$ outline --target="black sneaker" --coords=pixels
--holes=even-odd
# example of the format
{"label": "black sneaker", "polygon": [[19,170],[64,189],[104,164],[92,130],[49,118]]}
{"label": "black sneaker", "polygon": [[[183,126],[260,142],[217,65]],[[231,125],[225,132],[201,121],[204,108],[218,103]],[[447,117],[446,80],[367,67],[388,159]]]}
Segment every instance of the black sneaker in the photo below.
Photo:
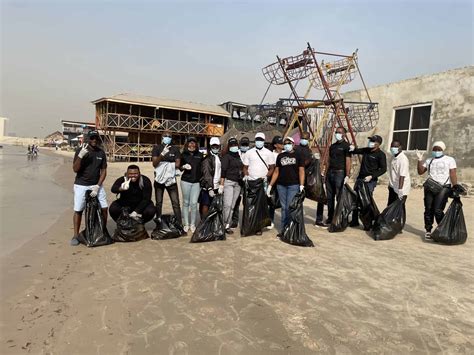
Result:
{"label": "black sneaker", "polygon": [[230,226],[230,228],[237,228],[238,226],[238,222],[233,222]]}
{"label": "black sneaker", "polygon": [[234,232],[229,228],[228,227],[225,231],[226,234],[233,234]]}
{"label": "black sneaker", "polygon": [[348,225],[351,227],[356,227],[360,226],[359,222],[355,221],[357,222],[352,222]]}
{"label": "black sneaker", "polygon": [[315,224],[315,226],[325,228],[329,227],[328,226],[327,224],[321,221],[317,221]]}

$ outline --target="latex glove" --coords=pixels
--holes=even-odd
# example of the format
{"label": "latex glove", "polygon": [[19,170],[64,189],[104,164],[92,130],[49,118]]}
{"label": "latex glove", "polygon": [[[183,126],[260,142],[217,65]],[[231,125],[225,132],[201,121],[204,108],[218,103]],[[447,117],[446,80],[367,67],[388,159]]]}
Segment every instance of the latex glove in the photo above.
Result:
{"label": "latex glove", "polygon": [[161,156],[163,156],[163,157],[168,154],[170,149],[168,145],[166,145],[163,149],[162,153],[161,151]]}
{"label": "latex glove", "polygon": [[351,152],[355,150],[355,146],[354,145],[350,145],[349,147],[349,151]]}
{"label": "latex glove", "polygon": [[372,176],[367,176],[364,178],[364,182],[370,182],[372,180]]}
{"label": "latex glove", "polygon": [[398,193],[398,197],[401,201],[402,200],[404,196],[403,191],[404,190],[399,190]]}
{"label": "latex glove", "polygon": [[299,186],[300,192],[303,192],[304,190],[304,186],[302,185]]}
{"label": "latex glove", "polygon": [[270,185],[268,185],[266,192],[267,196],[269,197],[271,196],[272,186]]}
{"label": "latex glove", "polygon": [[89,152],[87,148],[88,148],[88,144],[83,143],[81,146],[81,150],[79,151],[78,156],[81,159],[83,159],[88,153]]}
{"label": "latex glove", "polygon": [[130,178],[125,177],[125,181],[121,184],[120,189],[124,191],[129,189],[130,182]]}
{"label": "latex glove", "polygon": [[137,213],[138,212],[133,211],[133,212],[129,214],[130,217],[134,219],[138,219],[141,218],[142,215]]}
{"label": "latex glove", "polygon": [[420,150],[416,150],[415,152],[418,159],[418,161],[422,161],[423,159],[423,154],[425,153],[418,151]]}
{"label": "latex glove", "polygon": [[216,197],[215,196],[215,193],[213,189],[212,189],[208,191],[209,196],[212,198]]}
{"label": "latex glove", "polygon": [[185,170],[191,170],[192,168],[190,164],[186,164],[181,167]]}
{"label": "latex glove", "polygon": [[344,185],[348,183],[349,181],[349,176],[346,176],[344,179],[343,183]]}
{"label": "latex glove", "polygon": [[100,186],[98,185],[94,185],[91,189],[91,191],[90,196],[92,197],[96,197],[100,188]]}
{"label": "latex glove", "polygon": [[218,194],[223,194],[224,190],[224,185],[219,185],[218,192]]}
{"label": "latex glove", "polygon": [[244,175],[243,180],[245,182],[249,180],[249,175]]}

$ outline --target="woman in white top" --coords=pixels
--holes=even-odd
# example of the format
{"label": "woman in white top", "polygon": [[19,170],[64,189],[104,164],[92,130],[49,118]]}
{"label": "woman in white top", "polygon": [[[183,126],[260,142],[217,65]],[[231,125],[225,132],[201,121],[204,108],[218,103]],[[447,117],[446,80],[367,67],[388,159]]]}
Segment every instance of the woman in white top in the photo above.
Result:
{"label": "woman in white top", "polygon": [[425,239],[431,240],[431,232],[434,220],[439,224],[444,216],[444,211],[452,185],[453,186],[457,185],[456,164],[455,159],[444,154],[446,147],[442,141],[438,141],[433,144],[432,153],[432,157],[423,161],[423,153],[417,151],[418,163],[417,168],[419,176],[428,171],[428,178],[432,179],[442,186],[441,192],[435,193],[425,185],[424,192],[424,203],[425,209],[424,213],[425,233]]}

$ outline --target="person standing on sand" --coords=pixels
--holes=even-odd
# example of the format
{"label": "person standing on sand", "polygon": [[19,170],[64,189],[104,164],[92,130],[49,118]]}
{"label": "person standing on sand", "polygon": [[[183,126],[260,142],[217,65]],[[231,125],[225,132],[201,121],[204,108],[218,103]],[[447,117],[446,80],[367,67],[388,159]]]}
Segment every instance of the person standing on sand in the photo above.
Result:
{"label": "person standing on sand", "polygon": [[89,144],[82,144],[80,148],[76,150],[73,162],[73,170],[76,174],[74,185],[74,214],[73,219],[74,235],[71,241],[71,245],[75,246],[79,244],[77,237],[79,233],[82,217],[82,213],[85,207],[86,201],[86,191],[91,190],[90,196],[95,197],[97,196],[101,207],[105,226],[107,222],[108,207],[105,190],[102,186],[107,174],[107,166],[106,155],[99,145],[99,134],[96,130],[88,132]]}

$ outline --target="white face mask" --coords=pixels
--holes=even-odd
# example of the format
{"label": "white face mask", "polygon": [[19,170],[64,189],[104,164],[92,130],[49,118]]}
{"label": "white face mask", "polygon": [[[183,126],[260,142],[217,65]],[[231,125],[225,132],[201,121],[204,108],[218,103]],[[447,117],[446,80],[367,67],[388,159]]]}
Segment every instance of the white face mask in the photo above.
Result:
{"label": "white face mask", "polygon": [[335,133],[335,138],[337,141],[341,141],[343,139],[343,135],[340,133]]}
{"label": "white face mask", "polygon": [[375,142],[369,141],[368,144],[369,149],[370,148],[374,148],[375,146]]}
{"label": "white face mask", "polygon": [[257,149],[260,149],[264,147],[264,143],[266,142],[262,141],[255,141],[255,145]]}

